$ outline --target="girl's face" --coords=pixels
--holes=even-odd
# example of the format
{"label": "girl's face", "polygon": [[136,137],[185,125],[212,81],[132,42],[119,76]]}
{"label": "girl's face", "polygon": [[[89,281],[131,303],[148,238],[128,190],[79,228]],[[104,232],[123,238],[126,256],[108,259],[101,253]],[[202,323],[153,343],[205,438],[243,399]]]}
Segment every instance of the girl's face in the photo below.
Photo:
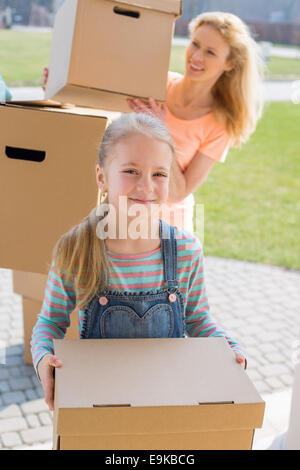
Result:
{"label": "girl's face", "polygon": [[192,80],[198,81],[207,80],[212,81],[214,84],[224,72],[232,69],[232,66],[227,59],[230,53],[230,47],[217,30],[213,27],[209,25],[202,25],[193,32],[190,43],[186,50],[186,75]]}
{"label": "girl's face", "polygon": [[114,205],[117,210],[120,208],[120,196],[125,197],[128,209],[135,203],[147,209],[147,214],[150,215],[150,209],[153,204],[161,204],[167,201],[169,189],[169,182],[172,160],[173,159],[172,152],[168,144],[145,136],[140,134],[133,134],[125,137],[112,147],[112,155],[103,170],[98,164],[96,170],[97,178],[97,182],[102,191],[107,191],[109,203]]}

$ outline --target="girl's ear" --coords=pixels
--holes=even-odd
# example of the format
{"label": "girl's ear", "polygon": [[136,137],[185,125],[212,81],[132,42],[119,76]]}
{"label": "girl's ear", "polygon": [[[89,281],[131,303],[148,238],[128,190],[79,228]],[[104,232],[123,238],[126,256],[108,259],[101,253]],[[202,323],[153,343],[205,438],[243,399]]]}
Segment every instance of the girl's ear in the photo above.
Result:
{"label": "girl's ear", "polygon": [[106,180],[104,170],[105,169],[98,164],[96,166],[96,181],[97,185],[102,192],[105,191],[106,191]]}

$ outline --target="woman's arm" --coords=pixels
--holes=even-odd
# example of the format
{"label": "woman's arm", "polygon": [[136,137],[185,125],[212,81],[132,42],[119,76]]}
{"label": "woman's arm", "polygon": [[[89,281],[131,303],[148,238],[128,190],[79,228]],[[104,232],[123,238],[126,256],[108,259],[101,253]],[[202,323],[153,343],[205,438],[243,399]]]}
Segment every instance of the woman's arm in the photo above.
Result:
{"label": "woman's arm", "polygon": [[170,192],[169,197],[170,201],[175,203],[181,201],[194,192],[206,179],[216,162],[217,161],[200,153],[199,151],[194,157],[184,172],[183,173],[178,164],[176,163],[173,168],[173,180],[170,186]]}
{"label": "woman's arm", "polygon": [[[197,152],[184,172],[181,169],[176,162],[173,168],[173,180],[170,189],[170,193],[169,197],[170,201],[175,203],[181,201],[191,194],[205,181],[216,161],[216,160],[206,156],[200,152]],[[127,100],[130,107],[134,112],[141,113],[145,113],[156,117],[165,122],[166,118],[166,103],[161,104],[157,104],[153,98],[149,98],[148,105],[139,99],[129,99]]]}

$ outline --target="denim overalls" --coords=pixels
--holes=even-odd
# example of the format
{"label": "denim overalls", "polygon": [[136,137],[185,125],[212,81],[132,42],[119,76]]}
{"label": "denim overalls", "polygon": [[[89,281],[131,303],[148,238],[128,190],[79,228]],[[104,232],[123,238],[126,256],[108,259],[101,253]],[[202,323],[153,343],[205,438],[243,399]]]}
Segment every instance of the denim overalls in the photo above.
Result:
{"label": "denim overalls", "polygon": [[177,273],[177,242],[174,228],[160,219],[160,230],[161,246],[164,268],[165,287],[157,291],[129,293],[100,288],[98,293],[89,304],[85,311],[81,335],[81,339],[106,338],[156,338],[183,337],[185,333],[185,320],[183,298],[178,288]]}

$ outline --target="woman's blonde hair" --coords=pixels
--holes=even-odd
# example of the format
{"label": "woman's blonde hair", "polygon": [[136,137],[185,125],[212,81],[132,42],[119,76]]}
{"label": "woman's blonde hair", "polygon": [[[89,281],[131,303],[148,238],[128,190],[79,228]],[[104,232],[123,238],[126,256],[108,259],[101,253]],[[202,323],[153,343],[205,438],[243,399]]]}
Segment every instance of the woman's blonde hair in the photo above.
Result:
{"label": "woman's blonde hair", "polygon": [[215,108],[214,110],[216,117],[225,122],[226,128],[228,133],[231,137],[231,145],[236,147],[247,141],[256,128],[257,123],[262,114],[263,108],[263,100],[262,85],[264,70],[264,63],[260,48],[254,40],[248,27],[242,20],[233,14],[221,12],[209,12],[198,15],[189,24],[189,31],[191,36],[200,26],[207,25],[212,26],[219,32],[230,48],[230,52],[228,60],[233,66],[232,70],[228,72],[224,72],[215,85],[213,89],[213,94],[215,101]]}
{"label": "woman's blonde hair", "polygon": [[[55,247],[53,252],[55,264],[55,268],[66,281],[73,283],[76,293],[76,307],[82,310],[99,291],[100,287],[106,287],[108,280],[108,264],[104,240],[98,237],[96,229],[99,221],[95,207],[87,217],[60,238]],[[149,115],[131,113],[122,115],[107,127],[102,140],[99,152],[98,164],[103,168],[114,158],[114,146],[124,138],[130,135],[140,134],[155,140],[163,142],[169,145],[174,163],[175,149],[173,141],[165,125],[158,119]],[[103,202],[110,202],[106,198]]]}

